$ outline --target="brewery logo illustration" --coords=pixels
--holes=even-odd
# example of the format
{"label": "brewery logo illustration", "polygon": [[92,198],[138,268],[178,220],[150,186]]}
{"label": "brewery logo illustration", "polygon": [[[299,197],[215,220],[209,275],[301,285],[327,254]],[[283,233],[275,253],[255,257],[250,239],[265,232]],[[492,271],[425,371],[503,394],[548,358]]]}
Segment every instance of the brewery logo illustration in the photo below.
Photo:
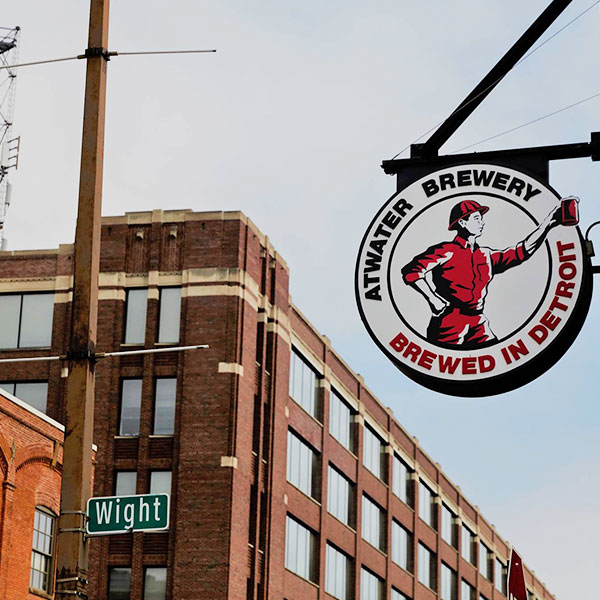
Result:
{"label": "brewery logo illustration", "polygon": [[455,395],[474,396],[493,395],[521,386],[544,372],[564,354],[582,326],[591,298],[591,273],[578,226],[579,200],[573,196],[561,198],[554,190],[530,174],[502,166],[483,164],[452,166],[427,175],[401,189],[380,209],[363,238],[357,262],[355,288],[360,314],[369,332],[381,349],[404,373],[427,387]]}

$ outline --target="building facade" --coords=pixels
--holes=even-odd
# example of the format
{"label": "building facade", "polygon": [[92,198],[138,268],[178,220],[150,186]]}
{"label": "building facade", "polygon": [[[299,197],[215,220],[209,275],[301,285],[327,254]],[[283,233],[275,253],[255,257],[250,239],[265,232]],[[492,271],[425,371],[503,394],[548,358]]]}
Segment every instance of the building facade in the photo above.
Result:
{"label": "building facade", "polygon": [[[57,517],[59,513],[63,441],[64,431],[62,426],[25,402],[0,389],[0,480],[2,484],[0,496],[0,598],[7,600],[31,600],[41,597],[51,597],[54,584],[54,578]],[[17,393],[34,403],[43,390],[35,390],[36,383],[17,386]]]}
{"label": "building facade", "polygon": [[[306,600],[334,598],[342,600],[503,600],[506,596],[506,573],[510,547],[376,397],[289,299],[289,268],[266,238],[243,213],[155,211],[103,218],[99,304],[98,351],[167,348],[205,344],[210,348],[102,359],[97,366],[94,442],[98,447],[94,492],[98,496],[167,491],[172,496],[169,532],[128,534],[90,539],[91,567],[90,599],[99,600]],[[65,245],[54,251],[0,252],[0,331],[1,357],[64,354],[67,349],[72,293],[72,246]],[[47,393],[33,400],[50,417],[61,422],[66,379],[60,363],[0,364],[0,385],[32,383],[47,385]],[[531,599],[542,600],[553,598],[533,572],[525,570]]]}

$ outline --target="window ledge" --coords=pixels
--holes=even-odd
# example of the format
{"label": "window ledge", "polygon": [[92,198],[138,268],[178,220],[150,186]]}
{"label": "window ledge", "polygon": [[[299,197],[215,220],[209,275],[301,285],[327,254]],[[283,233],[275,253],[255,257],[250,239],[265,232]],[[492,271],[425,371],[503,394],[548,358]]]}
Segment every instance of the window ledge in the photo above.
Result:
{"label": "window ledge", "polygon": [[171,347],[176,346],[180,344],[179,339],[178,341],[162,342],[155,342],[154,345],[156,347]]}
{"label": "window ledge", "polygon": [[435,529],[424,520],[420,517],[419,518],[420,523],[424,524],[424,525],[437,535],[437,533],[436,529]]}
{"label": "window ledge", "polygon": [[27,352],[42,351],[46,351],[50,350],[51,346],[35,346],[33,347],[18,347],[4,348],[0,348],[0,353],[13,352]]}
{"label": "window ledge", "polygon": [[414,578],[414,574],[409,570],[401,565],[400,565],[392,560],[394,559],[391,560],[392,564],[393,565],[408,575],[412,578]]}
{"label": "window ledge", "polygon": [[287,484],[289,485],[294,489],[300,492],[302,495],[310,500],[319,507],[321,507],[321,503],[317,500],[295,485],[288,480],[286,479]]}
{"label": "window ledge", "polygon": [[367,472],[386,488],[388,488],[389,487],[387,483],[379,476],[374,473],[363,463],[362,462],[362,466],[366,472]]}
{"label": "window ledge", "polygon": [[458,554],[458,548],[454,546],[446,540],[440,536],[440,539],[443,541],[446,546]]}
{"label": "window ledge", "polygon": [[29,593],[49,600],[53,600],[54,596],[49,594],[46,592],[33,588],[29,587]]}
{"label": "window ledge", "polygon": [[291,396],[288,397],[294,402],[294,404],[297,406],[307,415],[314,421],[322,428],[323,427],[323,423],[316,418],[316,417],[311,414],[298,402]]}
{"label": "window ledge", "polygon": [[434,588],[428,587],[430,586],[426,584],[419,580],[418,581],[418,582],[421,586],[430,591],[434,593],[435,595],[436,591]]}
{"label": "window ledge", "polygon": [[413,507],[404,500],[398,496],[392,491],[392,494],[394,498],[398,500],[412,512],[414,513],[415,511],[414,507]]}
{"label": "window ledge", "polygon": [[174,436],[174,434],[149,434],[149,436],[147,436],[151,439],[156,438],[173,438]]}
{"label": "window ledge", "polygon": [[141,435],[137,434],[132,434],[128,435],[120,434],[114,436],[114,439],[139,439]]}
{"label": "window ledge", "polygon": [[331,438],[331,439],[335,440],[337,444],[353,457],[354,459],[358,460],[358,456],[351,450],[348,448],[341,442],[330,432],[329,434]]}
{"label": "window ledge", "polygon": [[363,537],[361,535],[361,539],[383,556],[387,558],[387,554],[379,548],[375,546],[370,542]]}
{"label": "window ledge", "polygon": [[318,590],[320,586],[316,583],[308,579],[307,579],[295,572],[286,567],[285,566],[285,570],[295,576],[308,583],[312,586]]}
{"label": "window ledge", "polygon": [[356,530],[354,529],[349,525],[340,520],[340,519],[328,511],[327,510],[327,514],[354,534],[356,535]]}

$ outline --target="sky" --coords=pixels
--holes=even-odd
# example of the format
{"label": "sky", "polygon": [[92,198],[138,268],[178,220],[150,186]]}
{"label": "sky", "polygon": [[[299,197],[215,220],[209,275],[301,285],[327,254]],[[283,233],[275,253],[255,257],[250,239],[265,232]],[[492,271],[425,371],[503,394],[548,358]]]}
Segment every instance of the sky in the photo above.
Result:
{"label": "sky", "polygon": [[[380,165],[445,119],[545,7],[550,0],[482,2],[478,0],[407,2],[402,0],[342,1],[206,0],[112,1],[108,49],[127,51],[217,48],[217,54],[114,58],[109,65],[103,215],[153,209],[242,210],[265,233],[290,266],[292,300],[414,436],[480,510],[517,549],[559,600],[589,597],[589,579],[597,568],[600,426],[597,385],[600,300],[596,296],[581,334],[562,360],[539,379],[514,392],[484,399],[461,399],[430,392],[404,377],[375,346],[360,321],[354,296],[353,273],[360,240],[374,215],[395,190],[395,179],[384,174]],[[84,80],[83,60],[20,69],[18,79],[13,133],[21,136],[19,170],[10,174],[14,192],[5,227],[9,249],[48,248],[74,241]],[[515,68],[441,150],[452,152],[600,93],[600,5],[592,0],[575,0],[541,40],[545,40],[593,5],[591,9]],[[21,26],[21,62],[80,55],[87,44],[88,4],[79,0],[21,0],[3,5],[1,26]],[[600,115],[600,97],[470,149],[483,150],[588,141]],[[552,162],[550,182],[561,195],[579,195],[582,227],[600,219],[598,192],[600,164],[585,159]],[[600,226],[594,235],[600,256]]]}

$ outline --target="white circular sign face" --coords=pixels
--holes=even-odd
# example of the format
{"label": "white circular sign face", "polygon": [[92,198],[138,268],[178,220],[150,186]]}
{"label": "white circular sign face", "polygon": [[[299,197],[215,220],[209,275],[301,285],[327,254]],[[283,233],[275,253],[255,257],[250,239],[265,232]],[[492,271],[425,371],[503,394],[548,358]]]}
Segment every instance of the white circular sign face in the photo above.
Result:
{"label": "white circular sign face", "polygon": [[463,396],[483,396],[504,392],[527,383],[551,367],[572,343],[583,323],[591,299],[591,272],[577,224],[577,199],[561,200],[554,190],[527,174],[507,167],[487,164],[454,165],[428,174],[394,195],[380,210],[364,236],[356,267],[356,294],[361,316],[371,335],[383,351],[404,373],[431,389]]}

